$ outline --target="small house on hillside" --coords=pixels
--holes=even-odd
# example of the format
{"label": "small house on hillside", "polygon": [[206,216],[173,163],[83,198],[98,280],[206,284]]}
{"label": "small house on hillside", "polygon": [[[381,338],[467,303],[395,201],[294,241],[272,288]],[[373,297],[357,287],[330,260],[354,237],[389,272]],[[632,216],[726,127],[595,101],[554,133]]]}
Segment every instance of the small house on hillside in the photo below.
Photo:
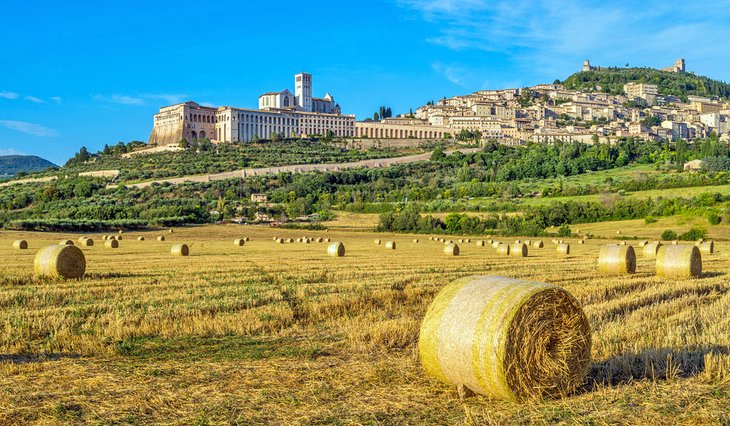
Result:
{"label": "small house on hillside", "polygon": [[696,159],[697,160],[693,160],[686,163],[684,163],[684,171],[699,171],[701,168],[702,164],[702,160]]}

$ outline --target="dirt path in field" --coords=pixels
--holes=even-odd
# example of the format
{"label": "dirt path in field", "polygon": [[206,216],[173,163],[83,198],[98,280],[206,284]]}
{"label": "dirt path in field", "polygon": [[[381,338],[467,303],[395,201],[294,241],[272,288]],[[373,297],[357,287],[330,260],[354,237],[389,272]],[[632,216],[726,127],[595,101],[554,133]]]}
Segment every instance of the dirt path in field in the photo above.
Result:
{"label": "dirt path in field", "polygon": [[[163,183],[178,184],[186,182],[204,182],[264,175],[269,174],[274,174],[282,172],[299,173],[304,173],[316,171],[336,171],[361,167],[370,168],[374,168],[387,167],[392,165],[412,163],[429,160],[432,154],[431,152],[421,154],[399,157],[365,160],[356,162],[323,164],[306,164],[256,168],[246,168],[233,171],[214,174],[200,175],[193,175],[175,178],[167,178],[130,184],[126,185],[130,187],[144,188],[156,183],[162,184]],[[464,153],[469,153],[478,151],[482,148],[464,148],[457,151]],[[117,186],[114,184],[107,187],[113,188]],[[450,154],[457,150],[445,152]]]}

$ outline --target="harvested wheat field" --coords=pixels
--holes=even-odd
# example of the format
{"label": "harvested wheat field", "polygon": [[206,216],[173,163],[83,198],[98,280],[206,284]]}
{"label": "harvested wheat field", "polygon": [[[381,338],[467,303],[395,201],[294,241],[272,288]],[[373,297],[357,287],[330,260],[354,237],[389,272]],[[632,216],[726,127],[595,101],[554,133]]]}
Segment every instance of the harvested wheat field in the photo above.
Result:
{"label": "harvested wheat field", "polygon": [[[656,277],[655,260],[638,254],[635,275],[603,276],[596,265],[600,247],[616,240],[589,240],[572,246],[569,256],[557,255],[555,245],[531,249],[525,258],[506,257],[489,247],[464,244],[458,256],[444,256],[444,244],[423,238],[421,245],[405,244],[418,236],[330,230],[326,236],[347,246],[346,257],[330,257],[321,244],[277,244],[271,237],[295,238],[297,230],[247,227],[250,239],[242,249],[230,244],[240,233],[240,226],[207,226],[176,229],[167,242],[156,241],[154,233],[137,232],[116,250],[81,245],[86,261],[86,276],[79,281],[32,277],[35,251],[64,239],[76,240],[79,235],[20,232],[0,232],[0,424],[44,423],[165,424],[514,424],[543,423],[720,424],[730,422],[730,248],[730,243],[716,240],[714,254],[703,253],[701,278]],[[418,340],[420,325],[436,294],[457,279],[471,276],[502,276],[563,287],[580,303],[592,331],[591,360],[585,381],[566,398],[512,402],[476,395],[461,402],[454,387],[428,375],[419,361]],[[189,257],[170,257],[170,245],[184,242],[190,246]],[[396,252],[374,248],[375,238],[402,243]],[[28,240],[30,250],[13,250],[13,241]],[[313,239],[325,232],[311,231]],[[144,234],[146,242],[133,241]]]}

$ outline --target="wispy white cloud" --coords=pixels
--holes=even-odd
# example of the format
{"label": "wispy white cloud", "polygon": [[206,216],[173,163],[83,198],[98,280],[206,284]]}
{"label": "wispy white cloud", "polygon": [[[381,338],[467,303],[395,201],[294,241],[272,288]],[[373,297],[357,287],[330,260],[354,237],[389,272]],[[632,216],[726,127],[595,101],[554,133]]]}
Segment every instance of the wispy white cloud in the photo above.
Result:
{"label": "wispy white cloud", "polygon": [[28,95],[23,98],[26,100],[35,103],[42,104],[46,102],[42,99],[32,96],[31,96]]}
{"label": "wispy white cloud", "polygon": [[465,70],[457,66],[449,65],[445,65],[439,62],[435,62],[431,64],[432,69],[443,76],[446,79],[456,85],[460,86],[464,86],[466,81]]}
{"label": "wispy white cloud", "polygon": [[20,96],[19,94],[14,92],[0,91],[0,98],[7,99],[16,99]]}
{"label": "wispy white cloud", "polygon": [[179,103],[186,99],[188,96],[184,94],[152,94],[130,95],[114,94],[110,96],[98,95],[94,95],[93,98],[98,101],[103,102],[114,103],[122,105],[145,105],[149,103],[163,103],[167,105]]}
{"label": "wispy white cloud", "polygon": [[61,104],[62,102],[62,98],[57,96],[52,96],[54,97],[49,98],[53,101],[58,104]]}
{"label": "wispy white cloud", "polygon": [[0,156],[17,155],[25,155],[25,153],[18,151],[12,148],[6,149],[0,148]]}
{"label": "wispy white cloud", "polygon": [[21,121],[7,120],[0,120],[0,127],[2,127],[35,136],[44,137],[52,137],[57,136],[58,132],[56,130],[43,126],[39,124]]}

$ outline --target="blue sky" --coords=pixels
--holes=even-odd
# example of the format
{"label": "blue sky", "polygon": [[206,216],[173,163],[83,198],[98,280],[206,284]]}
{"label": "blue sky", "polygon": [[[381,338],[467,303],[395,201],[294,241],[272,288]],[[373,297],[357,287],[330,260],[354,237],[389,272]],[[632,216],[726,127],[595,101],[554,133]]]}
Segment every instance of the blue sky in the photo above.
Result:
{"label": "blue sky", "polygon": [[495,1],[478,0],[258,1],[220,2],[158,1],[89,2],[65,1],[6,2],[0,9],[3,17],[0,32],[0,155],[16,153],[36,154],[61,164],[83,145],[93,151],[117,142],[148,139],[154,113],[163,105],[191,99],[206,104],[256,108],[259,93],[293,87],[293,74],[304,70],[314,75],[314,96],[330,91],[346,113],[354,113],[361,119],[372,115],[379,105],[390,105],[396,114],[433,100],[486,88],[516,87],[562,79],[579,69],[584,58],[605,66],[668,66],[680,57],[686,58],[689,70],[730,82],[730,49],[729,1],[680,2],[670,1],[619,2]]}

